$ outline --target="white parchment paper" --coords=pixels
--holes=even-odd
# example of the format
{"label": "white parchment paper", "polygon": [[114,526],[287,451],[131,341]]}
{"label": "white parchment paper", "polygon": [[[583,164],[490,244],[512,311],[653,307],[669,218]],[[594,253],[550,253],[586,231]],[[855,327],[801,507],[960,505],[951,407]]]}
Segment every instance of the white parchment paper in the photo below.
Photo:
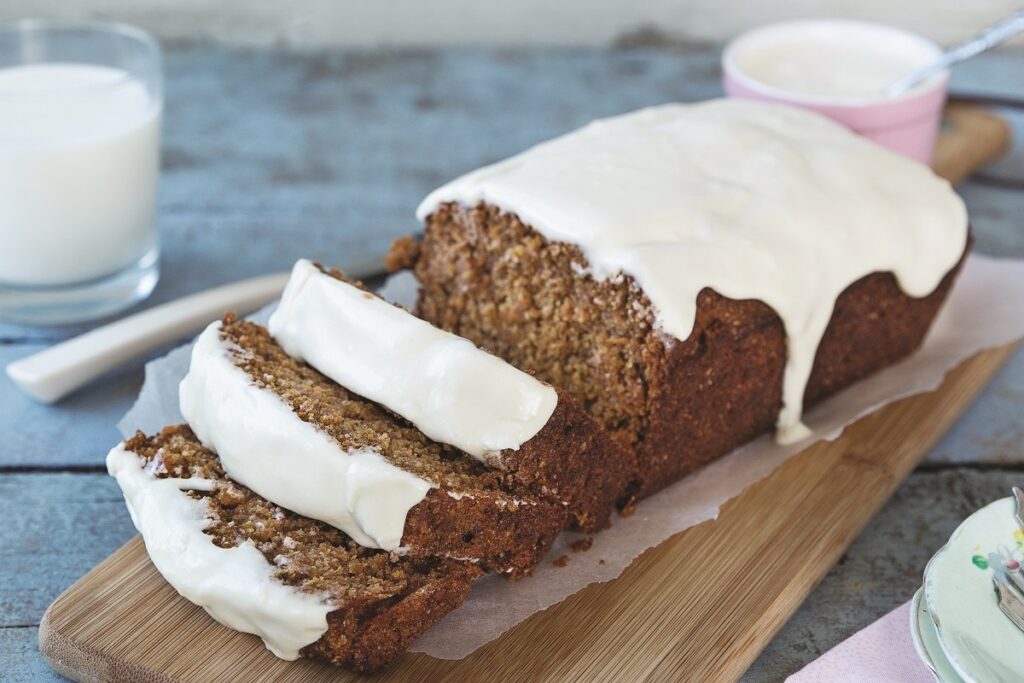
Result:
{"label": "white parchment paper", "polygon": [[[436,624],[410,648],[438,658],[455,659],[463,657],[526,618],[562,600],[592,583],[613,580],[640,554],[686,528],[717,517],[719,507],[815,441],[836,438],[848,424],[892,401],[936,388],[947,372],[981,349],[1002,345],[1024,337],[1024,260],[1000,260],[972,254],[924,345],[915,355],[837,395],[805,416],[814,436],[798,444],[782,447],[766,437],[748,444],[638,505],[636,512],[628,518],[614,517],[612,527],[594,536],[591,550],[573,554],[568,545],[581,536],[566,532],[533,576],[513,583],[492,575],[478,581],[465,604]],[[125,436],[139,429],[149,433],[182,420],[178,407],[177,385],[187,371],[190,344],[146,365],[146,379],[137,402],[118,425]],[[400,280],[386,284],[387,297],[401,301],[410,295],[409,282]],[[572,557],[566,568],[554,567],[550,560],[564,554]],[[269,317],[270,307],[252,317],[262,323]]]}

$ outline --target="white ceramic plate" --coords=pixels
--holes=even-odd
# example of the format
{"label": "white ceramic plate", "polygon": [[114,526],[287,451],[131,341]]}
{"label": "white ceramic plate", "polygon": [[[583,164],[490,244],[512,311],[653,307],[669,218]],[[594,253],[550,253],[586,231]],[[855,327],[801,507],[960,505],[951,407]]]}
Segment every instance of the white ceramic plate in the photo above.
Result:
{"label": "white ceramic plate", "polygon": [[963,679],[958,674],[949,662],[941,648],[935,628],[924,602],[922,588],[916,592],[911,602],[910,615],[910,627],[913,643],[919,657],[931,671],[936,680],[940,683],[963,683]]}
{"label": "white ceramic plate", "polygon": [[1013,517],[1015,506],[1012,497],[997,501],[976,512],[961,524],[944,547],[930,561],[925,571],[924,602],[935,628],[941,648],[952,666],[965,681],[981,683],[1018,683],[1024,679],[1024,633],[1010,622],[998,608],[991,578],[994,564],[1001,564],[1003,558],[1013,557],[1021,561],[1024,536]]}

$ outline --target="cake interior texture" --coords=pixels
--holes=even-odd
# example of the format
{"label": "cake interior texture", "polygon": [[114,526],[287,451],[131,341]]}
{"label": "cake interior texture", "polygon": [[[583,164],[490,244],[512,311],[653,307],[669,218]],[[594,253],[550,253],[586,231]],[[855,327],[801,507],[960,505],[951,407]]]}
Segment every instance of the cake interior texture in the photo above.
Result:
{"label": "cake interior texture", "polygon": [[[588,413],[574,396],[562,390],[553,412],[540,430],[516,449],[508,448],[488,455],[484,460],[489,466],[502,471],[507,485],[535,492],[542,497],[563,504],[574,526],[589,532],[600,530],[607,525],[616,501],[626,495],[628,482],[635,463],[632,451],[621,447],[594,417]],[[340,271],[319,266],[321,273],[360,288],[360,283],[349,280]],[[403,309],[402,315],[414,317]]]}
{"label": "cake interior texture", "polygon": [[464,493],[500,490],[503,484],[500,471],[489,469],[455,449],[433,442],[414,427],[379,405],[352,393],[325,377],[315,369],[288,356],[263,326],[228,315],[221,329],[222,337],[235,346],[234,363],[247,373],[255,386],[272,391],[284,400],[301,419],[314,425],[329,435],[345,450],[372,448],[396,466],[420,477]]}
{"label": "cake interior texture", "polygon": [[[696,320],[690,338],[680,342],[657,329],[651,302],[628,274],[598,281],[587,273],[588,261],[577,246],[548,240],[516,216],[484,203],[469,207],[447,202],[427,217],[424,238],[417,244],[401,239],[388,259],[391,267],[412,267],[421,285],[417,311],[422,317],[473,342],[576,397],[624,446],[636,452],[632,491],[640,497],[654,492],[772,428],[780,408],[786,345],[782,321],[768,305],[756,300],[731,300],[707,288],[699,294]],[[803,403],[807,408],[850,384],[909,354],[919,345],[953,282],[955,268],[931,295],[916,299],[903,294],[892,274],[873,273],[852,284],[837,300],[830,324],[821,341]]]}
{"label": "cake interior texture", "polygon": [[487,570],[509,573],[513,579],[528,573],[538,563],[568,521],[564,507],[517,484],[508,473],[487,467],[457,450],[431,441],[414,427],[381,406],[352,393],[320,374],[316,369],[287,355],[262,326],[228,315],[223,322],[220,335],[231,344],[235,364],[245,372],[256,387],[274,392],[302,419],[332,437],[343,450],[371,448],[394,465],[436,485],[408,514],[401,543],[411,552],[474,560]]}
{"label": "cake interior texture", "polygon": [[303,649],[302,655],[322,659],[360,671],[375,671],[407,648],[430,624],[461,604],[481,570],[468,563],[435,558],[411,558],[362,547],[334,527],[294,514],[264,499],[226,476],[215,454],[201,445],[186,425],[169,427],[151,438],[139,433],[125,443],[125,448],[146,460],[146,471],[156,478],[203,478],[214,483],[211,491],[190,491],[184,494],[205,501],[208,523],[205,531],[216,546],[230,548],[250,541],[274,569],[274,579],[301,591],[318,595],[337,608],[328,614],[328,630],[319,640]]}

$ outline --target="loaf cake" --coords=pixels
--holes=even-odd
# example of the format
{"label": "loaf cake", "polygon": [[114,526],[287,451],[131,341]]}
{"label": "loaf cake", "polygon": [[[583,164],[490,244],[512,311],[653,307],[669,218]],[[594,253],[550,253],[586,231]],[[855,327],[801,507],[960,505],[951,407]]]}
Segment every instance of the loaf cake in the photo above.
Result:
{"label": "loaf cake", "polygon": [[453,181],[430,194],[418,209],[426,228],[421,241],[399,240],[389,257],[392,267],[412,267],[421,287],[416,314],[435,325],[465,337],[576,398],[637,458],[634,490],[646,496],[773,427],[780,441],[796,441],[806,435],[801,410],[910,353],[920,344],[949,289],[968,241],[964,206],[950,187],[925,167],[891,153],[814,114],[773,105],[727,100],[691,105],[664,105],[601,121]]}
{"label": "loaf cake", "polygon": [[530,571],[568,522],[565,507],[515,484],[506,474],[431,441],[412,426],[373,403],[337,385],[306,364],[289,357],[262,326],[227,315],[222,322],[211,324],[198,338],[192,350],[190,369],[180,388],[181,411],[199,440],[217,454],[227,475],[259,495],[297,513],[334,525],[363,546],[419,555],[432,555],[472,561],[487,570],[519,576]]}
{"label": "loaf cake", "polygon": [[425,235],[395,243],[389,266],[411,268],[421,285],[414,315],[315,263],[299,261],[267,329],[228,316],[201,334],[180,393],[187,422],[151,438],[138,434],[107,456],[156,567],[181,594],[230,627],[259,635],[278,657],[315,656],[360,671],[374,671],[407,647],[425,628],[461,603],[475,578],[488,570],[520,575],[531,569],[567,522],[591,531],[605,526],[614,503],[626,507],[769,430],[783,443],[804,439],[803,410],[908,354],[920,344],[952,284],[968,246],[967,213],[949,185],[915,162],[898,157],[812,113],[753,102],[714,101],[695,105],[664,105],[598,122],[449,183],[429,195],[419,207]]}
{"label": "loaf cake", "polygon": [[321,659],[361,672],[376,671],[408,647],[427,627],[461,604],[481,570],[473,564],[440,558],[412,558],[363,547],[330,525],[301,517],[252,493],[226,476],[216,456],[199,443],[187,426],[176,426],[150,438],[140,433],[113,449],[107,457],[108,470],[122,488],[132,518],[157,569],[178,592],[230,628],[260,636],[274,654],[287,660],[303,656]]}
{"label": "loaf cake", "polygon": [[305,361],[353,393],[375,401],[411,423],[431,439],[450,446],[505,475],[508,480],[564,505],[575,525],[588,532],[604,528],[616,501],[625,496],[634,462],[632,452],[619,447],[606,431],[574,400],[461,338],[439,329],[347,280],[337,271],[328,271],[305,260],[296,263],[279,305],[269,321],[270,332],[289,356]]}

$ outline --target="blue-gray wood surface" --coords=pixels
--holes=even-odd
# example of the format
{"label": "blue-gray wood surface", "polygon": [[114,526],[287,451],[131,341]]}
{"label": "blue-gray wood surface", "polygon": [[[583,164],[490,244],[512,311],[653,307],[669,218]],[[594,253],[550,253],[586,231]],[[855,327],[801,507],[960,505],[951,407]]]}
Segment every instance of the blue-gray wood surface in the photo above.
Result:
{"label": "blue-gray wood surface", "polygon": [[[338,264],[383,250],[392,238],[416,228],[413,212],[420,197],[447,178],[604,115],[671,100],[695,100],[719,94],[717,49],[642,45],[612,50],[455,50],[299,54],[181,45],[166,50],[167,101],[159,216],[163,245],[163,277],[150,304],[248,276],[287,269],[300,255]],[[4,375],[0,379],[0,545],[7,555],[0,565],[0,681],[56,679],[37,654],[35,630],[43,610],[61,591],[132,536],[133,530],[115,484],[102,472],[103,455],[119,436],[114,425],[130,405],[142,381],[141,361],[49,408],[20,395]],[[778,680],[913,595],[926,560],[965,515],[1024,479],[1024,353],[1018,353],[890,502],[750,670],[749,681]],[[1024,258],[1024,152],[1019,148],[963,185],[980,252]],[[1024,140],[1024,54],[979,59],[956,69],[953,90],[984,100],[1009,119]],[[36,328],[0,323],[0,366],[87,328]]]}

